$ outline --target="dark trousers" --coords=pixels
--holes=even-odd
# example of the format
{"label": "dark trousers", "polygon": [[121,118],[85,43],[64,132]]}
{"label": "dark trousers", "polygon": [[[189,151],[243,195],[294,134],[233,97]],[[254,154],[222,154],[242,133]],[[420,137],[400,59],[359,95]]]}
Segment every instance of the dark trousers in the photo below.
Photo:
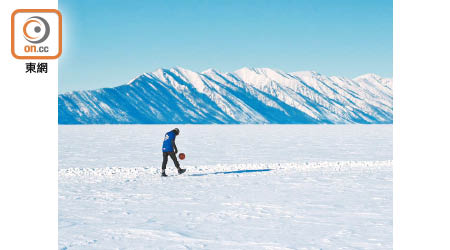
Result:
{"label": "dark trousers", "polygon": [[168,160],[168,156],[170,156],[174,163],[177,169],[181,168],[180,167],[180,165],[178,161],[175,153],[173,152],[163,152],[163,159],[162,168],[163,172],[166,168],[166,167]]}

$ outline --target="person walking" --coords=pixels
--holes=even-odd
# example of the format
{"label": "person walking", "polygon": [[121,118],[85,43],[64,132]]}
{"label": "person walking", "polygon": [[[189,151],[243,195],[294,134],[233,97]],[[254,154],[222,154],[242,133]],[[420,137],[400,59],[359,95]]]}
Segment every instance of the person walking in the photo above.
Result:
{"label": "person walking", "polygon": [[177,169],[179,174],[185,173],[186,169],[181,169],[176,155],[178,152],[178,150],[175,143],[175,138],[180,134],[180,130],[177,128],[174,129],[166,133],[164,139],[162,147],[163,157],[162,168],[162,172],[161,176],[163,177],[167,177],[165,171],[168,159],[168,156],[170,156],[174,163]]}

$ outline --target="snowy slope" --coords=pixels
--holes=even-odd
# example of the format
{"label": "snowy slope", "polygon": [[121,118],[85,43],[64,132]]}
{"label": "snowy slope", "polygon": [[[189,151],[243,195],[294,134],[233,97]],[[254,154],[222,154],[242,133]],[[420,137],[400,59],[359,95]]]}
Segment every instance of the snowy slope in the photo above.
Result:
{"label": "snowy slope", "polygon": [[288,73],[267,68],[243,68],[231,73],[222,73],[212,69],[199,73],[178,67],[169,69],[159,69],[154,72],[140,75],[128,83],[117,87],[86,91],[76,91],[59,95],[59,124],[116,124],[193,123],[197,124],[208,123],[228,124],[239,123],[393,123],[392,109],[392,80],[372,74],[363,75],[353,79],[341,77],[328,77],[315,72],[308,71]]}

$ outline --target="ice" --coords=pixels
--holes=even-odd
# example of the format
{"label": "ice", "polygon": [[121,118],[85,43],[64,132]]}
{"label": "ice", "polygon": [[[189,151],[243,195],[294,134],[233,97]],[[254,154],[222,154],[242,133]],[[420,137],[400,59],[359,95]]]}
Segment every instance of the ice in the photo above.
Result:
{"label": "ice", "polygon": [[160,167],[162,159],[161,147],[164,134],[177,126],[181,132],[176,141],[180,151],[186,153],[186,159],[181,164],[200,165],[255,163],[310,162],[327,161],[341,161],[354,160],[359,161],[392,160],[392,125],[86,125],[67,126],[59,125],[59,168],[144,167]]}
{"label": "ice", "polygon": [[59,133],[60,156],[59,183],[59,249],[392,249],[392,125],[317,126],[293,125],[237,125],[233,126],[205,125],[192,125],[178,126],[181,132],[176,145],[188,155],[181,165],[188,170],[183,176],[176,173],[173,163],[169,161],[166,178],[160,177],[161,145],[164,132],[172,129],[174,125],[129,126],[60,126]]}
{"label": "ice", "polygon": [[[69,249],[243,249],[333,249],[346,248],[369,249],[392,249],[392,170],[390,162],[336,162],[328,163],[305,165],[287,164],[280,166],[276,165],[222,166],[187,167],[189,172],[177,177],[172,168],[168,173],[171,177],[162,179],[154,168],[134,168],[63,169],[59,171],[60,184],[59,201],[59,247]],[[240,172],[236,169],[255,169],[255,171]]]}

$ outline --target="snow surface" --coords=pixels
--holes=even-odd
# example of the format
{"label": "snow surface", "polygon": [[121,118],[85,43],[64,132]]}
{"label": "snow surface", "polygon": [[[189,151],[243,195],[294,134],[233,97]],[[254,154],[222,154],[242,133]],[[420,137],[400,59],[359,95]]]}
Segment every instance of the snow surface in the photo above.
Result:
{"label": "snow surface", "polygon": [[[168,166],[169,178],[161,178],[159,169],[161,159],[160,146],[164,132],[174,126],[60,126],[59,142],[60,150],[59,191],[59,249],[392,249],[392,125],[315,126],[293,125],[236,125],[232,126],[204,125],[180,126],[181,132],[176,144],[188,156],[182,163],[188,172],[178,177],[171,161]],[[149,152],[146,156],[135,160],[135,156]],[[236,154],[236,158],[224,153]]]}
{"label": "snow surface", "polygon": [[176,142],[181,152],[186,153],[187,159],[180,163],[192,165],[206,165],[252,163],[316,162],[321,161],[339,161],[354,160],[359,161],[392,160],[392,125],[79,125],[73,126],[59,125],[59,168],[79,168],[126,167],[160,167],[162,155],[161,150],[163,137],[165,133],[176,127],[181,130],[181,134],[177,137]]}

